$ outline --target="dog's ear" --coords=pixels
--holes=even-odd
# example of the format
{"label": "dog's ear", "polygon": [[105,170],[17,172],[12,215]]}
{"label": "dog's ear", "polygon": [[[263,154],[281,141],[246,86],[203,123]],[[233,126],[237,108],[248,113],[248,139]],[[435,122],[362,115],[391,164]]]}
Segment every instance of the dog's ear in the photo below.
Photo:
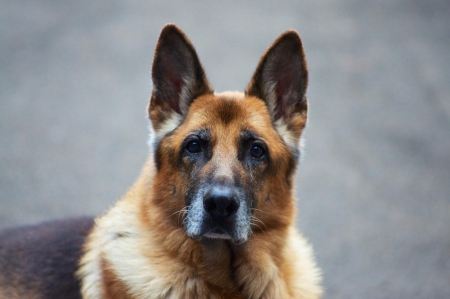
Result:
{"label": "dog's ear", "polygon": [[168,24],[162,30],[156,47],[152,70],[153,90],[148,111],[154,129],[157,135],[164,135],[174,129],[180,124],[193,100],[202,95],[213,92],[207,79],[196,52],[191,42],[181,30],[175,24]]}
{"label": "dog's ear", "polygon": [[276,128],[287,144],[297,149],[302,130],[306,124],[307,114],[307,101],[305,96],[308,80],[308,75],[307,66],[301,40],[297,32],[293,30],[289,30],[278,37],[262,56],[251,81],[246,89],[246,94],[250,96],[254,96],[263,100],[268,105],[272,120]]}

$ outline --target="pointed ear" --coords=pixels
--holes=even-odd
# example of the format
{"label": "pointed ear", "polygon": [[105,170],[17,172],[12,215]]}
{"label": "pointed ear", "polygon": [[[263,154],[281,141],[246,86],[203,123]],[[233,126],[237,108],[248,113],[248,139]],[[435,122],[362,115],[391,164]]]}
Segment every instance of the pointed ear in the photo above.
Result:
{"label": "pointed ear", "polygon": [[154,129],[157,135],[165,134],[173,130],[180,124],[193,100],[202,95],[213,92],[210,86],[195,50],[191,42],[181,30],[175,24],[168,24],[162,30],[156,47],[152,70],[153,90],[149,107],[149,115]]}
{"label": "pointed ear", "polygon": [[293,30],[289,30],[279,36],[277,40],[269,47],[261,58],[251,81],[245,90],[247,95],[257,97],[265,102],[269,109],[273,123],[280,134],[284,138],[288,145],[298,148],[298,143],[302,130],[306,124],[307,112],[307,102],[305,94],[307,89],[308,77],[307,66],[301,40],[297,32]]}

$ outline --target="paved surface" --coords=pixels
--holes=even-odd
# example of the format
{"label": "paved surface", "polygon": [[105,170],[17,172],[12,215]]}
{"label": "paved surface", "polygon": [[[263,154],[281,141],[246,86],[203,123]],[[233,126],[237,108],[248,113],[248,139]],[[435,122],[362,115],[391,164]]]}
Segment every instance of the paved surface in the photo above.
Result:
{"label": "paved surface", "polygon": [[319,263],[324,271],[327,298],[450,298],[450,5],[448,1],[391,0],[357,1],[298,1],[298,5],[286,2],[194,1],[189,5],[182,1],[44,1],[0,0],[0,227],[29,223],[72,215],[101,213],[124,193],[137,176],[147,153],[147,133],[146,106],[151,89],[150,70],[153,51],[160,29],[167,21],[179,24],[193,41],[210,79],[217,91],[244,89],[264,49],[284,30],[294,28],[300,32],[306,49],[310,70],[310,122],[306,133],[307,155],[298,172],[299,225],[315,246]]}

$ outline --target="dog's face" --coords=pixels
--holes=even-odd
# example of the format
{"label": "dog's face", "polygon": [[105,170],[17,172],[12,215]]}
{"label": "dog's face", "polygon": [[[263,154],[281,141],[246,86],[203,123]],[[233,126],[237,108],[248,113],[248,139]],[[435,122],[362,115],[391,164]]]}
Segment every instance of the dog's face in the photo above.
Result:
{"label": "dog's face", "polygon": [[305,95],[307,80],[307,71],[300,39],[295,31],[289,31],[280,36],[263,56],[245,93],[230,92],[215,94],[209,84],[193,47],[184,34],[175,25],[168,25],[162,31],[156,50],[152,72],[154,88],[149,108],[149,113],[155,133],[153,142],[157,172],[155,179],[155,202],[171,224],[177,227],[182,226],[189,237],[200,240],[204,238],[227,239],[236,244],[246,242],[251,234],[291,224],[294,205],[291,195],[292,179],[299,153],[299,139],[306,122],[307,105]]}
{"label": "dog's face", "polygon": [[251,231],[252,215],[259,202],[269,200],[270,195],[266,184],[273,174],[273,168],[285,164],[290,159],[282,159],[289,156],[289,150],[284,144],[272,125],[268,109],[262,101],[235,92],[215,95],[206,95],[196,99],[189,110],[183,123],[169,136],[164,139],[160,148],[175,151],[178,157],[171,166],[181,178],[176,185],[184,195],[184,203],[187,208],[187,213],[184,223],[188,235],[194,238],[204,237],[230,239],[237,243],[246,241]]}

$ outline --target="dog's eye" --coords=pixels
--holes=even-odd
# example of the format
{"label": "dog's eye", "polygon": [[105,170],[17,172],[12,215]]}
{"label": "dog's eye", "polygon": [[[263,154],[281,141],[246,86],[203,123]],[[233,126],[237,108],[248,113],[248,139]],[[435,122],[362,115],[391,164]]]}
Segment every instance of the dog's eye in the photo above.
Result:
{"label": "dog's eye", "polygon": [[260,158],[264,156],[265,152],[263,148],[261,146],[257,145],[253,145],[251,149],[250,150],[250,154],[255,158]]}
{"label": "dog's eye", "polygon": [[186,149],[189,153],[193,153],[192,154],[201,152],[202,150],[201,146],[199,142],[195,140],[191,141],[186,145]]}

